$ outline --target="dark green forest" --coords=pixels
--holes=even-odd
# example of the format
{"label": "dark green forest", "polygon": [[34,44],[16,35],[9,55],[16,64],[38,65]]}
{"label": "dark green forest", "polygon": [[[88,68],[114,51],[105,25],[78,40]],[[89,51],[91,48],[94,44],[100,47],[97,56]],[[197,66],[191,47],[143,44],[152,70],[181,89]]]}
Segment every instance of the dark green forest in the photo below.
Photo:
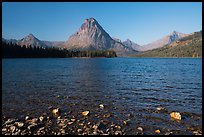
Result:
{"label": "dark green forest", "polygon": [[133,54],[129,56],[134,57],[202,57],[202,31],[198,32],[196,32],[192,35],[187,36],[178,40],[177,43],[178,43],[177,46],[172,47],[171,44],[165,45],[165,46],[160,48],[147,51],[138,53],[139,54]]}
{"label": "dark green forest", "polygon": [[43,47],[22,46],[22,47],[18,45],[10,43],[6,43],[2,41],[2,58],[63,58],[82,57],[105,57],[109,58],[113,57],[117,57],[116,53],[113,51],[109,50],[91,51],[86,51],[72,50],[60,49],[52,47],[42,48]]}

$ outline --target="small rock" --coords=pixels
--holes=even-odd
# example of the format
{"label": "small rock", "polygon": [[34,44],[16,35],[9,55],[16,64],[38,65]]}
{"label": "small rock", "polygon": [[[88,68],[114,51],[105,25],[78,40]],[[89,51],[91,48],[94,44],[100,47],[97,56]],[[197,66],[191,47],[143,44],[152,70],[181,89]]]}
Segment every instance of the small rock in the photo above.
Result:
{"label": "small rock", "polygon": [[16,127],[14,126],[10,126],[10,129],[13,134],[16,129]]}
{"label": "small rock", "polygon": [[168,132],[163,135],[172,135],[173,132]]}
{"label": "small rock", "polygon": [[61,118],[61,116],[58,116],[57,119],[60,120]]}
{"label": "small rock", "polygon": [[44,118],[45,117],[41,116],[39,118],[40,122],[43,122]]}
{"label": "small rock", "polygon": [[66,134],[65,133],[65,130],[61,130],[62,135]]}
{"label": "small rock", "polygon": [[78,129],[77,132],[82,132],[82,129]]}
{"label": "small rock", "polygon": [[177,120],[181,120],[181,114],[178,112],[171,112],[170,115],[170,117]]}
{"label": "small rock", "polygon": [[44,128],[46,127],[42,127],[37,130],[39,131],[46,129]]}
{"label": "small rock", "polygon": [[103,117],[106,118],[110,117],[110,114],[104,114]]}
{"label": "small rock", "polygon": [[88,116],[89,115],[89,111],[85,111],[83,112],[82,113],[83,116]]}
{"label": "small rock", "polygon": [[83,126],[83,123],[79,123],[80,126]]}
{"label": "small rock", "polygon": [[202,135],[202,132],[198,131],[193,131],[193,134],[196,135]]}
{"label": "small rock", "polygon": [[160,130],[158,129],[159,130],[155,130],[155,133],[160,134]]}
{"label": "small rock", "polygon": [[52,113],[55,115],[60,115],[61,111],[60,108],[54,108],[53,110],[52,108]]}
{"label": "small rock", "polygon": [[66,124],[70,125],[74,123],[73,122],[69,122]]}
{"label": "small rock", "polygon": [[125,125],[128,125],[130,123],[130,119],[123,121],[124,126]]}
{"label": "small rock", "polygon": [[122,135],[122,132],[120,131],[115,131],[115,135]]}
{"label": "small rock", "polygon": [[72,122],[75,122],[77,120],[75,119],[71,119]]}
{"label": "small rock", "polygon": [[142,132],[143,132],[143,128],[142,127],[138,127],[137,129]]}
{"label": "small rock", "polygon": [[38,118],[33,118],[32,121],[32,123],[37,123],[38,122]]}
{"label": "small rock", "polygon": [[26,115],[25,120],[27,120],[31,117],[27,116]]}
{"label": "small rock", "polygon": [[15,122],[14,124],[18,127],[20,128],[24,126],[24,123],[20,122]]}
{"label": "small rock", "polygon": [[58,98],[61,96],[59,95],[55,96]]}
{"label": "small rock", "polygon": [[95,131],[94,130],[93,135],[97,135],[97,132]]}
{"label": "small rock", "polygon": [[165,108],[159,107],[156,108],[158,111],[165,110]]}
{"label": "small rock", "polygon": [[121,126],[117,125],[119,126],[116,125],[115,128],[120,129],[121,129]]}
{"label": "small rock", "polygon": [[29,131],[30,130],[35,130],[33,129],[37,128],[38,125],[34,123],[35,124],[32,124],[27,127]]}
{"label": "small rock", "polygon": [[97,125],[93,125],[92,129],[93,128],[95,130],[99,127]]}
{"label": "small rock", "polygon": [[2,132],[6,132],[8,130],[6,128],[2,128]]}
{"label": "small rock", "polygon": [[102,109],[105,107],[103,106],[105,105],[101,104],[98,106]]}

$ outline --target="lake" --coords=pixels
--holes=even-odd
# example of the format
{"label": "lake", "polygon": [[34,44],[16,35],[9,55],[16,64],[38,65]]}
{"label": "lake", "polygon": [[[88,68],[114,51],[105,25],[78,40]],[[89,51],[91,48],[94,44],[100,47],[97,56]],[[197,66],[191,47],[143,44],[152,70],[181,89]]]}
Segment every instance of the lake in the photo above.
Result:
{"label": "lake", "polygon": [[[74,115],[79,119],[82,111],[90,110],[90,115],[89,120],[95,122],[99,120],[94,115],[99,115],[110,114],[110,117],[104,117],[105,120],[111,121],[122,125],[125,120],[129,122],[124,127],[127,134],[136,134],[137,127],[143,127],[145,134],[154,134],[155,129],[159,129],[163,132],[171,131],[175,134],[192,134],[191,128],[195,128],[202,130],[202,58],[55,58],[44,58],[42,59],[2,59],[2,115],[8,117],[25,118],[26,115],[36,117],[48,112],[48,107],[51,106],[59,107],[62,112],[62,116],[69,115]],[[175,111],[181,112],[182,120],[178,122],[170,119],[170,112]],[[157,107],[162,107],[166,111],[157,111]],[[99,108],[100,103],[104,105],[104,109]]]}

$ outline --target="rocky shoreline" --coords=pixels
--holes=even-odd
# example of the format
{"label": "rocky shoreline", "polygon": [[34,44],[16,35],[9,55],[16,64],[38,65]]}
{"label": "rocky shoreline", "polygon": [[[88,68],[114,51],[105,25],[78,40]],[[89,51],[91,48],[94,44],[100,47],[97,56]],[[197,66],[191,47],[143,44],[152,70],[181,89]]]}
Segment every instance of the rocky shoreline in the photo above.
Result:
{"label": "rocky shoreline", "polygon": [[[130,119],[125,120],[121,123],[114,122],[109,120],[108,118],[112,115],[108,113],[102,115],[96,114],[92,114],[91,115],[89,111],[84,111],[79,114],[79,116],[72,115],[64,116],[61,115],[59,107],[54,109],[50,109],[50,113],[44,113],[38,117],[25,116],[24,118],[19,119],[2,116],[2,134],[5,135],[127,135],[126,131],[129,123]],[[172,130],[165,131],[161,129],[156,129],[158,130],[152,131],[151,135],[178,135],[178,131]],[[136,126],[134,130],[135,130],[134,135],[146,135],[150,132],[146,133],[145,127],[140,126]],[[191,131],[192,135],[202,135],[202,127],[198,129],[195,128],[189,129]],[[104,105],[100,105],[100,108],[103,109]],[[129,114],[128,117],[131,117],[131,114]],[[95,120],[91,119],[95,118]]]}

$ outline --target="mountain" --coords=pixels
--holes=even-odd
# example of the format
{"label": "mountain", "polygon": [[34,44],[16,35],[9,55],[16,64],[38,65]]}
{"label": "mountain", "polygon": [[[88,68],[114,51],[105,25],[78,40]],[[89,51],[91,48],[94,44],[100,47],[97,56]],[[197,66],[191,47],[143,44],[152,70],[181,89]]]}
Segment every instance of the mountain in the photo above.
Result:
{"label": "mountain", "polygon": [[10,43],[14,44],[18,41],[15,39],[8,39],[2,38],[2,41],[6,43]]}
{"label": "mountain", "polygon": [[36,38],[33,34],[30,34],[20,40],[17,41],[16,44],[21,46],[25,45],[26,47],[30,45],[33,47],[35,46],[38,47],[44,47],[44,48],[48,46],[49,45],[47,45],[42,41]]}
{"label": "mountain", "polygon": [[146,51],[136,54],[130,55],[133,57],[202,57],[202,29],[201,31],[192,33],[192,34],[179,39],[170,43],[163,47],[151,50]]}
{"label": "mountain", "polygon": [[88,18],[90,19],[85,19],[79,30],[75,33],[69,37],[69,39],[65,42],[63,47],[67,49],[87,50],[113,50],[118,54],[116,55],[122,56],[127,54],[136,52],[135,50],[124,45],[122,43],[111,38],[110,36],[101,26],[94,18]]}
{"label": "mountain", "polygon": [[168,44],[172,43],[172,42],[184,37],[189,35],[190,34],[185,34],[175,31],[172,32],[172,33],[158,40],[154,41],[153,42],[146,45],[143,45],[142,47],[142,51],[145,51],[154,49],[162,47]]}
{"label": "mountain", "polygon": [[132,48],[137,51],[142,51],[142,46],[139,45],[135,43],[129,39],[125,39],[127,40],[122,42],[125,46]]}
{"label": "mountain", "polygon": [[44,41],[40,40],[34,36],[34,35],[30,33],[30,34],[19,40],[13,39],[8,39],[2,38],[2,41],[8,43],[16,44],[20,46],[26,45],[25,46],[27,47],[31,45],[32,47],[36,46],[35,47],[59,47],[62,45],[63,45],[64,42],[62,41]]}

